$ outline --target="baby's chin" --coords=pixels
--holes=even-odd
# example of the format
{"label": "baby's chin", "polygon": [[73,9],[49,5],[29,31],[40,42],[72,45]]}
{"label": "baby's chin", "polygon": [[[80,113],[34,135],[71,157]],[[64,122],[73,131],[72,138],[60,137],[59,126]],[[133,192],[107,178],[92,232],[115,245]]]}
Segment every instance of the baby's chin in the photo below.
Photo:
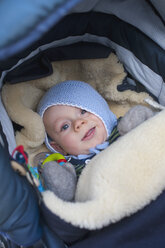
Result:
{"label": "baby's chin", "polygon": [[98,145],[103,143],[104,142],[106,141],[103,139],[101,141],[99,140],[101,142],[96,142],[92,144],[85,149],[80,150],[82,149],[80,149],[76,151],[74,149],[73,153],[72,151],[68,151],[67,154],[68,155],[75,156],[82,155],[86,155],[90,154],[90,149],[94,148]]}
{"label": "baby's chin", "polygon": [[80,152],[82,151],[75,153],[76,152],[72,153],[67,153],[67,155],[73,156],[84,155],[88,155],[90,153],[89,150],[85,152],[85,151]]}
{"label": "baby's chin", "polygon": [[74,151],[73,153],[69,152],[71,153],[68,152],[67,154],[73,156],[83,155],[87,155],[90,154],[90,150],[91,148],[95,148],[98,144],[93,147],[92,145],[90,148],[89,148],[85,150],[80,150],[76,152]]}
{"label": "baby's chin", "polygon": [[80,149],[76,151],[74,150],[73,152],[68,150],[67,153],[67,155],[75,156],[82,155],[88,155],[90,153],[90,149],[93,147],[89,148],[85,149],[87,150],[83,149],[82,150]]}

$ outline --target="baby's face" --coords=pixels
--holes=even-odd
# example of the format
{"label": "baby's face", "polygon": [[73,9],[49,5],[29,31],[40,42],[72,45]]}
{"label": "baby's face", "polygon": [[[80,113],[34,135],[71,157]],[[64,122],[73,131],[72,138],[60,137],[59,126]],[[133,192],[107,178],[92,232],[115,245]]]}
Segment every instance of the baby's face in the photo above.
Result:
{"label": "baby's face", "polygon": [[43,121],[45,126],[46,131],[53,141],[49,143],[56,150],[66,155],[67,154],[71,155],[88,154],[90,148],[94,148],[96,145],[100,144],[105,141],[107,137],[107,133],[104,125],[102,121],[98,117],[93,114],[79,108],[70,106],[57,105],[48,108],[45,112],[43,117]]}

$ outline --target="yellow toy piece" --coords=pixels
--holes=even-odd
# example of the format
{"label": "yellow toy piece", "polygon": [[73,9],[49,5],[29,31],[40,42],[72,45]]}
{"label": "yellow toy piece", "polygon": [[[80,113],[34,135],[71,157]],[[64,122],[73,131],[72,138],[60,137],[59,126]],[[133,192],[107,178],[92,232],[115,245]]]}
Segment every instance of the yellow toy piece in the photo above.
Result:
{"label": "yellow toy piece", "polygon": [[54,153],[50,155],[43,161],[42,165],[43,165],[47,162],[53,161],[57,161],[62,159],[65,160],[65,158],[62,154],[58,153]]}

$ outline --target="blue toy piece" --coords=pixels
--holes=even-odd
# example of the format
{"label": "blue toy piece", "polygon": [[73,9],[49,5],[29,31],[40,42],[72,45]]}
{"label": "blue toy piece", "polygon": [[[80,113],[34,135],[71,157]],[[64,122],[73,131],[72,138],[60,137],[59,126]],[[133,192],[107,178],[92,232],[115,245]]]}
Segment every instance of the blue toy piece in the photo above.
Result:
{"label": "blue toy piece", "polygon": [[38,170],[38,168],[37,167],[33,167],[28,164],[27,165],[28,169],[34,178],[36,178],[38,182],[38,185],[37,186],[40,192],[46,191],[45,190],[42,184]]}

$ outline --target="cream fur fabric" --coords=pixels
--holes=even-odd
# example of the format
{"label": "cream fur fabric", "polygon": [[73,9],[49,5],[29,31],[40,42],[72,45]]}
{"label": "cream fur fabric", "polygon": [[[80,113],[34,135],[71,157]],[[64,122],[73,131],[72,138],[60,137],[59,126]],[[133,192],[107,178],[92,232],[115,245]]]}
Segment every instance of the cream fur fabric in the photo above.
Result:
{"label": "cream fur fabric", "polygon": [[44,201],[47,207],[54,213],[64,220],[76,226],[89,229],[97,229],[118,221],[124,217],[132,214],[141,209],[159,196],[165,187],[165,130],[164,126],[165,120],[165,109],[163,111],[145,122],[124,136],[120,138],[108,148],[92,159],[82,172],[78,184],[75,203],[65,202],[56,197],[52,192],[48,191],[43,193]]}

